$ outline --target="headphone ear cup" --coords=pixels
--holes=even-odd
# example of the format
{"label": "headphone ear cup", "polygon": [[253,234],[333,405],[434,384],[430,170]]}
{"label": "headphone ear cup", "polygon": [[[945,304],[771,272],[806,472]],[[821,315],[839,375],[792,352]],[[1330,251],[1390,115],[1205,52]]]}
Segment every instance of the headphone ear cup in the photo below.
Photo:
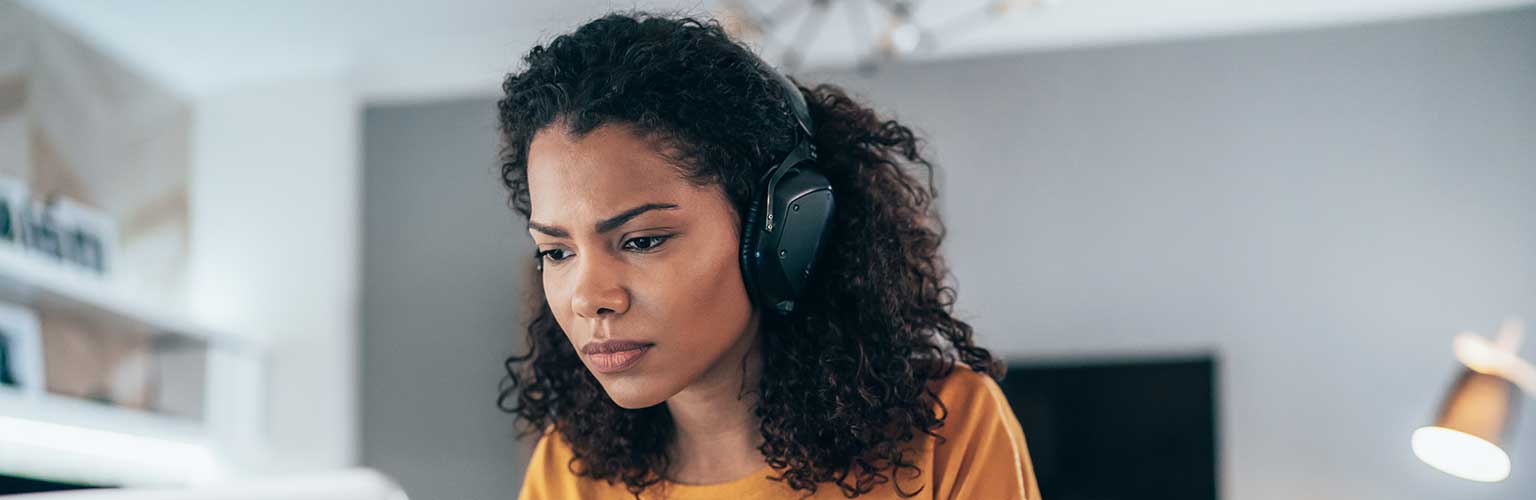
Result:
{"label": "headphone ear cup", "polygon": [[740,240],[740,252],[741,274],[750,299],[755,304],[761,304],[760,295],[756,280],[757,262],[755,257],[756,247],[758,243],[762,212],[760,205],[759,196],[753,195],[749,204],[748,210],[743,220],[742,230]]}

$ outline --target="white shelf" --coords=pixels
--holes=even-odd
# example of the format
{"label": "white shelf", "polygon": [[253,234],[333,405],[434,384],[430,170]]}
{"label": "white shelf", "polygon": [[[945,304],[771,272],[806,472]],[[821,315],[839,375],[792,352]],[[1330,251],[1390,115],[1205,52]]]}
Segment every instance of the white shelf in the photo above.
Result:
{"label": "white shelf", "polygon": [[111,324],[128,322],[146,326],[153,330],[204,339],[216,347],[259,350],[264,346],[261,340],[252,335],[209,327],[194,320],[182,311],[146,300],[138,295],[113,284],[110,280],[68,266],[47,256],[37,254],[7,242],[0,242],[0,300],[38,309],[66,310]]}
{"label": "white shelf", "polygon": [[219,476],[221,469],[202,425],[192,420],[42,393],[23,393],[11,388],[0,388],[0,473],[54,481],[100,485],[158,485],[194,482]]}
{"label": "white shelf", "polygon": [[71,483],[135,486],[179,485],[218,478],[225,472],[230,444],[223,442],[228,427],[210,407],[216,398],[254,397],[247,382],[258,375],[238,374],[233,386],[228,386],[232,361],[258,373],[266,355],[266,342],[251,335],[211,327],[196,320],[179,307],[156,302],[101,277],[0,240],[0,301],[38,310],[69,314],[94,323],[206,341],[209,350],[203,420],[133,409],[37,391],[27,392],[0,386],[0,473]]}

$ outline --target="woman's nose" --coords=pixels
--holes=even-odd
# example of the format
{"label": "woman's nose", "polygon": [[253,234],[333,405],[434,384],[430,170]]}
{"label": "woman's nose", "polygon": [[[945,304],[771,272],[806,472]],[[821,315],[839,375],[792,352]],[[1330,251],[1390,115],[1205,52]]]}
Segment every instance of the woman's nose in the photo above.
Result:
{"label": "woman's nose", "polygon": [[588,259],[579,275],[576,289],[572,296],[572,308],[580,317],[598,319],[608,315],[616,315],[626,313],[629,306],[629,295],[619,278],[621,274],[614,263],[598,262],[602,259]]}

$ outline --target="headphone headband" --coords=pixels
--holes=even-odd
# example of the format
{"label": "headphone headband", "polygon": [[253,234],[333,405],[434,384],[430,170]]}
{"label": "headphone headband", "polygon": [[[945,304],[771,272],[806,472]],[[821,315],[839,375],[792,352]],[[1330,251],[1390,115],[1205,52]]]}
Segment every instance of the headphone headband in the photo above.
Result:
{"label": "headphone headband", "polygon": [[786,106],[792,117],[796,122],[797,128],[808,138],[814,137],[814,124],[811,118],[808,106],[797,85],[784,74],[765,61],[749,51],[746,53],[754,60],[761,71],[771,80],[778,84],[782,89]]}
{"label": "headphone headband", "polygon": [[808,105],[798,87],[787,76],[764,63],[763,68],[771,75],[772,79],[779,83],[783,88],[787,106],[799,129],[807,138],[814,137],[814,125],[810,116]]}

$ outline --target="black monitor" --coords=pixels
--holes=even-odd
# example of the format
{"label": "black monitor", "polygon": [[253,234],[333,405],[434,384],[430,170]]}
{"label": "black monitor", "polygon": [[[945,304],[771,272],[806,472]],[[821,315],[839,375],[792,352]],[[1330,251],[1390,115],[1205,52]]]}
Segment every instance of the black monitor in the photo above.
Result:
{"label": "black monitor", "polygon": [[1197,500],[1217,498],[1217,440],[1214,383],[1217,365],[1212,357],[1178,359],[1075,362],[1012,362],[1001,386],[1024,430],[1042,494],[1053,500],[1162,499]]}
{"label": "black monitor", "polygon": [[5,495],[27,493],[35,493],[86,489],[95,489],[95,486],[52,481],[0,474],[0,495]]}

